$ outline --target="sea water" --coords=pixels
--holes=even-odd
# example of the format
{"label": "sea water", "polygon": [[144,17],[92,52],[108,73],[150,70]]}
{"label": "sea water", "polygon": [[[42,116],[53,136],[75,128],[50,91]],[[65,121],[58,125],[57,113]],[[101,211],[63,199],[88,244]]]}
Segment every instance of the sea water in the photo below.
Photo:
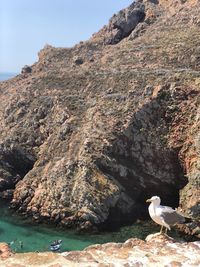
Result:
{"label": "sea water", "polygon": [[54,227],[47,224],[39,224],[33,223],[31,219],[28,219],[16,214],[13,210],[9,209],[9,208],[5,203],[1,201],[0,204],[0,242],[5,242],[9,243],[13,251],[20,252],[32,252],[37,251],[41,252],[46,251],[50,251],[50,244],[55,240],[62,240],[61,252],[62,251],[81,250],[90,245],[95,244],[100,244],[108,242],[123,242],[130,238],[134,237],[143,239],[149,234],[159,230],[153,225],[149,226],[149,222],[148,224],[135,223],[131,226],[122,227],[114,232],[102,232],[98,234],[81,234],[74,231],[66,230],[54,226]]}
{"label": "sea water", "polygon": [[9,79],[17,75],[16,73],[0,73],[0,81],[8,80]]}

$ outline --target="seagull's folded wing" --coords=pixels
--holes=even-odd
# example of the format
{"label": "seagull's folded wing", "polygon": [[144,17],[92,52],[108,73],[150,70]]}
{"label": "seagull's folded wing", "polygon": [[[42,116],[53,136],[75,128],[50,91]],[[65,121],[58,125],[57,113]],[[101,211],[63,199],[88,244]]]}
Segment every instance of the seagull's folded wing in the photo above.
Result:
{"label": "seagull's folded wing", "polygon": [[162,207],[160,210],[160,215],[164,220],[167,224],[172,225],[179,223],[184,223],[185,220],[183,216],[178,213],[173,209],[171,207],[163,206]]}

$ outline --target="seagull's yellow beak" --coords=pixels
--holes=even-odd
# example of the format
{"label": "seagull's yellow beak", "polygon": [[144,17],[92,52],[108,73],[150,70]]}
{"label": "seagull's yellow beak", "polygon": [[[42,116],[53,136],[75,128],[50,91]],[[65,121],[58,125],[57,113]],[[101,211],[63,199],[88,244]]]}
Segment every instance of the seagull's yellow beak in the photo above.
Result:
{"label": "seagull's yellow beak", "polygon": [[152,201],[150,200],[152,199],[147,199],[146,201],[147,203]]}

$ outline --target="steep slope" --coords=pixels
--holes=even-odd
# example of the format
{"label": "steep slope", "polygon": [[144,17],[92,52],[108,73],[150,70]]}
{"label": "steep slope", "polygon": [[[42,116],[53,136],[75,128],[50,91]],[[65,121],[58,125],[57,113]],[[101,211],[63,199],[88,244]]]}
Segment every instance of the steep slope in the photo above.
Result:
{"label": "steep slope", "polygon": [[[107,26],[92,36],[90,40],[81,43],[72,48],[56,48],[47,46],[39,52],[39,60],[32,66],[23,68],[22,74],[8,81],[0,83],[0,97],[1,101],[0,114],[0,158],[1,191],[13,188],[12,207],[39,220],[47,220],[60,223],[70,227],[78,226],[84,229],[111,222],[125,222],[146,216],[145,199],[155,194],[159,195],[165,204],[181,207],[186,212],[195,218],[199,218],[200,183],[199,152],[199,96],[200,74],[199,70],[200,28],[199,14],[200,6],[198,1],[147,1],[137,1],[112,18]],[[179,193],[181,189],[181,197],[179,203]]]}

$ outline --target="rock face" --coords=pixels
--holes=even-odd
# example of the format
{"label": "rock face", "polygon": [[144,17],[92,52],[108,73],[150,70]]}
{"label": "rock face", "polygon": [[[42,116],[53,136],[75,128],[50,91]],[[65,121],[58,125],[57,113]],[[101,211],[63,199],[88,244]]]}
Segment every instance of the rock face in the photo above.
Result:
{"label": "rock face", "polygon": [[108,267],[114,266],[125,267],[150,266],[148,267],[175,266],[200,266],[200,242],[182,243],[176,241],[168,237],[156,234],[147,237],[147,242],[141,240],[132,238],[123,243],[109,243],[101,245],[94,245],[89,247],[82,251],[77,251],[65,252],[61,254],[48,253],[24,253],[16,254],[6,260],[0,260],[0,264],[5,264],[1,266],[15,267],[16,266],[22,267],[26,266],[61,267],[71,267],[69,266],[78,267],[99,267],[103,266]]}
{"label": "rock face", "polygon": [[[37,220],[46,220],[62,224],[69,227],[79,227],[86,229],[111,222],[122,223],[147,216],[145,200],[153,195],[159,195],[165,205],[179,206],[187,214],[198,220],[200,212],[200,164],[199,155],[200,139],[199,92],[200,80],[199,76],[200,26],[199,17],[200,5],[198,1],[155,1],[137,1],[111,18],[109,25],[93,35],[89,41],[77,45],[72,48],[55,48],[48,45],[39,52],[39,60],[31,68],[31,72],[21,74],[11,80],[0,83],[0,191],[14,189],[11,207],[31,216]],[[196,223],[190,231],[197,232]]]}

